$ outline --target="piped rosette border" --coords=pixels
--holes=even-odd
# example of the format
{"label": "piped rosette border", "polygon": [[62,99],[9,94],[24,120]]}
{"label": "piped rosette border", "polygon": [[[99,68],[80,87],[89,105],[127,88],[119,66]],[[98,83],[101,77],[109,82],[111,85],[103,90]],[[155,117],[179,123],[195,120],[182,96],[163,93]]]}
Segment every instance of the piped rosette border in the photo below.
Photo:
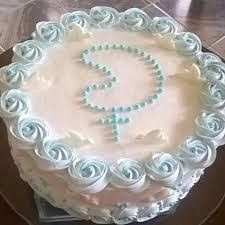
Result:
{"label": "piped rosette border", "polygon": [[[225,143],[225,64],[221,62],[219,57],[211,53],[202,52],[202,45],[200,40],[195,34],[188,32],[177,33],[177,24],[169,17],[159,17],[151,18],[142,10],[133,8],[120,13],[114,8],[97,6],[91,9],[89,14],[83,11],[76,11],[62,15],[60,22],[40,22],[36,25],[36,29],[32,35],[33,39],[15,45],[13,49],[14,54],[12,63],[0,69],[0,82],[3,87],[0,99],[0,113],[7,124],[12,144],[30,153],[34,158],[39,168],[51,172],[65,171],[70,181],[69,186],[75,191],[89,193],[96,193],[110,185],[116,188],[139,192],[150,186],[152,182],[156,182],[181,194],[180,197],[184,196],[199,178],[205,168],[209,167],[216,159],[216,147]],[[98,158],[81,157],[76,154],[76,149],[55,138],[46,122],[42,119],[34,117],[30,114],[31,104],[29,98],[29,93],[25,93],[19,88],[35,74],[35,69],[43,62],[49,50],[63,41],[76,24],[83,29],[87,29],[91,27],[100,28],[120,27],[127,30],[133,31],[146,32],[161,39],[165,38],[169,39],[173,47],[179,54],[184,55],[198,67],[204,82],[201,99],[203,111],[196,117],[194,134],[179,146],[176,154],[156,153],[143,162],[131,159],[119,159],[111,165],[103,160]],[[185,175],[191,171],[197,175],[189,188],[184,190],[182,185]]]}

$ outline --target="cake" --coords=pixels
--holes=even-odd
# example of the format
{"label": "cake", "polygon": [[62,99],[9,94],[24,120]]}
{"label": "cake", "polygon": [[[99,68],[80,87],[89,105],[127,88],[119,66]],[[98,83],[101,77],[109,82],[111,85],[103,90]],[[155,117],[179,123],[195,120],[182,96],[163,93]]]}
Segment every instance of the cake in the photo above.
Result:
{"label": "cake", "polygon": [[22,179],[28,183],[34,191],[55,206],[61,208],[79,220],[91,220],[96,223],[104,224],[108,223],[125,224],[135,221],[142,222],[150,219],[173,208],[179,200],[185,198],[194,184],[198,181],[205,168],[209,167],[216,159],[216,148],[224,143],[225,105],[225,66],[219,57],[211,53],[203,52],[201,41],[195,34],[188,32],[178,32],[177,24],[170,17],[160,17],[150,18],[143,10],[132,8],[120,13],[116,9],[97,5],[88,12],[76,11],[62,15],[60,22],[38,22],[32,35],[33,39],[14,45],[12,63],[0,69],[1,92],[0,105],[0,113],[6,124],[11,153]]}

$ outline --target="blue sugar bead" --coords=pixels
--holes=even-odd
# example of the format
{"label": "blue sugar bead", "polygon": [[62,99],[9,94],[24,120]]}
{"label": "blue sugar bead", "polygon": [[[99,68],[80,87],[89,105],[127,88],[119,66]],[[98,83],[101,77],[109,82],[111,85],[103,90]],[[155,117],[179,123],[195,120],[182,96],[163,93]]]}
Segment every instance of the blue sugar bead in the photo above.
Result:
{"label": "blue sugar bead", "polygon": [[109,70],[104,73],[108,76],[112,75],[112,72]]}
{"label": "blue sugar bead", "polygon": [[95,105],[94,109],[97,111],[101,111],[101,107],[97,105]]}
{"label": "blue sugar bead", "polygon": [[112,47],[114,49],[118,48],[117,47],[117,44],[113,44]]}
{"label": "blue sugar bead", "polygon": [[148,55],[144,58],[147,60],[151,60],[151,55]]}
{"label": "blue sugar bead", "polygon": [[86,98],[82,100],[82,102],[83,104],[87,104],[88,102],[88,98],[87,100]]}
{"label": "blue sugar bead", "polygon": [[155,59],[151,59],[150,62],[151,64],[155,64],[156,62],[156,60]]}
{"label": "blue sugar bead", "polygon": [[96,50],[96,47],[94,46],[92,46],[90,50],[92,51],[92,52]]}
{"label": "blue sugar bead", "polygon": [[116,107],[112,107],[111,111],[114,112],[118,111],[117,110]]}
{"label": "blue sugar bead", "polygon": [[120,127],[116,124],[112,124],[112,129],[115,130],[119,128]]}
{"label": "blue sugar bead", "polygon": [[152,104],[153,102],[152,96],[151,98],[150,98],[146,100],[147,104]]}
{"label": "blue sugar bead", "polygon": [[147,103],[143,101],[143,102],[140,103],[140,106],[143,107],[147,106]]}
{"label": "blue sugar bead", "polygon": [[118,109],[119,112],[123,112],[124,110],[124,109],[121,105]]}
{"label": "blue sugar bead", "polygon": [[163,90],[161,89],[163,88],[158,88],[156,92],[156,93],[161,94]]}
{"label": "blue sugar bead", "polygon": [[113,86],[111,82],[110,81],[107,85],[107,87],[112,88],[112,86]]}
{"label": "blue sugar bead", "polygon": [[160,68],[159,64],[155,64],[153,68],[155,69],[159,69]]}
{"label": "blue sugar bead", "polygon": [[118,117],[118,115],[117,114],[113,114],[112,117],[114,119]]}
{"label": "blue sugar bead", "polygon": [[117,77],[113,77],[111,80],[111,81],[116,82],[117,82]]}
{"label": "blue sugar bead", "polygon": [[132,111],[132,107],[128,106],[126,109],[127,113],[128,112]]}
{"label": "blue sugar bead", "polygon": [[95,67],[96,69],[100,69],[100,64],[96,64]]}
{"label": "blue sugar bead", "polygon": [[106,107],[102,106],[101,109],[101,111],[106,111]]}
{"label": "blue sugar bead", "polygon": [[120,117],[117,121],[117,123],[123,123],[123,119],[121,118]]}
{"label": "blue sugar bead", "polygon": [[102,44],[101,46],[100,44],[97,49],[100,50],[104,49],[103,48]]}
{"label": "blue sugar bead", "polygon": [[145,56],[145,52],[143,50],[141,53],[140,51],[140,56]]}
{"label": "blue sugar bead", "polygon": [[158,84],[159,87],[162,87],[163,86],[163,82],[161,81],[159,81]]}
{"label": "blue sugar bead", "polygon": [[109,47],[109,44],[107,44],[103,47],[105,47],[105,49],[109,49],[110,45]]}
{"label": "blue sugar bead", "polygon": [[93,84],[92,87],[93,90],[95,90],[99,87],[98,86],[97,84]]}
{"label": "blue sugar bead", "polygon": [[88,54],[89,53],[89,49],[85,49],[83,52],[83,53]]}
{"label": "blue sugar bead", "polygon": [[89,66],[93,66],[94,63],[91,61],[89,61],[88,64]]}
{"label": "blue sugar bead", "polygon": [[120,137],[119,136],[115,136],[114,139],[117,143],[120,139]]}
{"label": "blue sugar bead", "polygon": [[132,47],[128,46],[127,49],[128,52],[132,52],[133,51]]}
{"label": "blue sugar bead", "polygon": [[102,68],[103,73],[104,72],[108,71],[107,70],[107,69],[104,65]]}
{"label": "blue sugar bead", "polygon": [[154,72],[156,73],[154,74],[158,75],[162,75],[162,71],[160,70],[158,70]]}
{"label": "blue sugar bead", "polygon": [[123,50],[125,49],[125,45],[121,44],[120,44],[119,48]]}
{"label": "blue sugar bead", "polygon": [[101,84],[100,87],[100,89],[104,89],[108,86],[105,84]]}
{"label": "blue sugar bead", "polygon": [[158,99],[158,94],[155,94],[151,97],[154,99]]}
{"label": "blue sugar bead", "polygon": [[87,59],[83,58],[82,57],[80,61],[84,63],[85,64],[87,64],[88,60],[87,62]]}
{"label": "blue sugar bead", "polygon": [[138,110],[139,109],[139,105],[137,104],[136,104],[132,106],[133,110]]}
{"label": "blue sugar bead", "polygon": [[105,119],[99,119],[98,123],[99,122],[101,124],[105,124]]}
{"label": "blue sugar bead", "polygon": [[91,87],[89,85],[86,89],[87,92],[90,92],[91,91]]}
{"label": "blue sugar bead", "polygon": [[140,51],[138,48],[134,48],[134,52],[137,53],[141,52]]}
{"label": "blue sugar bead", "polygon": [[161,75],[157,77],[157,80],[161,80],[160,81],[164,80],[164,77]]}
{"label": "blue sugar bead", "polygon": [[118,136],[119,135],[119,131],[117,130],[113,130],[113,135]]}
{"label": "blue sugar bead", "polygon": [[125,123],[130,123],[131,122],[131,118],[126,118],[125,121]]}

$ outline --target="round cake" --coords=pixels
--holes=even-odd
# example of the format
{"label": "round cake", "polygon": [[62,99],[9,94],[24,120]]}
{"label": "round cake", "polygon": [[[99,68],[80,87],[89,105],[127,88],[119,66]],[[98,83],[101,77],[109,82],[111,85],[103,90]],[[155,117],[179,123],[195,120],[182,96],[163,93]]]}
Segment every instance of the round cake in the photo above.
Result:
{"label": "round cake", "polygon": [[109,223],[126,224],[134,221],[143,222],[173,208],[180,199],[184,198],[203,173],[216,159],[216,148],[224,143],[225,131],[225,66],[217,55],[210,53],[202,52],[201,40],[194,34],[189,32],[179,32],[176,24],[170,17],[159,17],[151,18],[142,10],[133,7],[122,13],[111,7],[98,6],[91,9],[88,13],[84,11],[76,11],[62,15],[60,22],[38,22],[32,35],[32,39],[15,45],[13,49],[14,53],[11,64],[0,69],[1,90],[0,113],[7,126],[8,134],[12,157],[19,170],[22,179],[30,185],[34,191],[55,206],[63,209],[76,218],[103,224]]}

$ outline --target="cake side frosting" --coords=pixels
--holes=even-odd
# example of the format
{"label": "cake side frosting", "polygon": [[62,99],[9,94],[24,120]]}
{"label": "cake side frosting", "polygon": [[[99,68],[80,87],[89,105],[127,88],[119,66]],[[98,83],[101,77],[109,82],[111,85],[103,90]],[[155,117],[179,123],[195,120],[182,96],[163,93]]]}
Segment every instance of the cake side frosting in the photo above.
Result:
{"label": "cake side frosting", "polygon": [[[104,161],[97,158],[83,157],[81,153],[87,155],[88,151],[81,152],[63,140],[54,138],[55,134],[51,122],[47,125],[43,120],[36,117],[35,107],[30,110],[29,93],[29,88],[24,89],[28,92],[12,90],[4,92],[1,98],[1,113],[9,127],[9,136],[11,144],[15,152],[14,156],[15,162],[19,161],[18,155],[27,154],[34,158],[34,162],[40,167],[40,171],[52,170],[49,175],[59,176],[75,185],[82,185],[79,192],[99,192],[101,197],[103,188],[107,193],[107,188],[112,185],[118,193],[123,189],[133,192],[141,191],[149,181],[149,188],[156,182],[166,189],[174,190],[172,203],[185,196],[193,184],[198,180],[204,169],[212,164],[216,156],[216,147],[224,142],[224,109],[223,105],[224,65],[217,57],[210,53],[201,53],[201,43],[198,37],[191,33],[176,33],[176,27],[170,19],[164,18],[157,18],[151,19],[142,11],[138,9],[130,9],[120,14],[114,9],[106,7],[96,7],[91,10],[90,15],[80,11],[63,15],[60,23],[43,22],[38,24],[32,40],[14,46],[14,63],[1,69],[1,80],[4,87],[16,88],[26,81],[28,86],[30,81],[36,76],[40,64],[44,62],[54,46],[60,47],[66,37],[76,41],[85,38],[90,38],[91,33],[82,29],[88,27],[103,28],[115,26],[120,26],[124,29],[135,31],[144,31],[148,34],[152,34],[170,49],[174,49],[189,60],[191,67],[185,68],[190,73],[196,73],[197,79],[207,80],[208,84],[204,86],[201,97],[203,110],[196,115],[195,126],[191,133],[192,137],[188,138],[176,151],[168,153],[162,152],[153,153],[137,159],[119,159],[114,165],[110,160]],[[115,222],[119,224],[129,223],[135,220],[142,221],[153,217],[162,211],[169,209],[172,204],[168,206],[163,206],[167,198],[151,204],[150,211],[147,216],[141,215],[141,208],[135,205],[130,207],[122,204],[116,209],[109,208],[108,220],[103,222]],[[96,222],[102,222],[101,217],[96,219],[88,206],[85,206],[82,218],[91,219]],[[91,144],[92,140],[86,139],[77,134],[75,136],[78,142]],[[47,87],[51,87],[51,80],[39,76]],[[67,203],[59,200],[61,206],[69,211]],[[139,138],[148,137],[148,134],[140,134]],[[152,63],[160,73],[157,64],[153,61]],[[77,28],[75,34],[71,31],[73,27]],[[132,51],[139,53],[139,49],[133,49]],[[200,81],[196,81],[196,91]],[[185,77],[187,82],[194,82]],[[118,125],[119,121],[115,120],[114,124]],[[49,143],[46,138],[50,135]],[[145,52],[139,54],[145,56]],[[23,178],[29,182],[29,178]],[[35,116],[31,116],[28,111]],[[189,176],[193,178],[189,181]],[[105,210],[101,209],[101,214]],[[22,170],[27,171],[21,166]]]}

